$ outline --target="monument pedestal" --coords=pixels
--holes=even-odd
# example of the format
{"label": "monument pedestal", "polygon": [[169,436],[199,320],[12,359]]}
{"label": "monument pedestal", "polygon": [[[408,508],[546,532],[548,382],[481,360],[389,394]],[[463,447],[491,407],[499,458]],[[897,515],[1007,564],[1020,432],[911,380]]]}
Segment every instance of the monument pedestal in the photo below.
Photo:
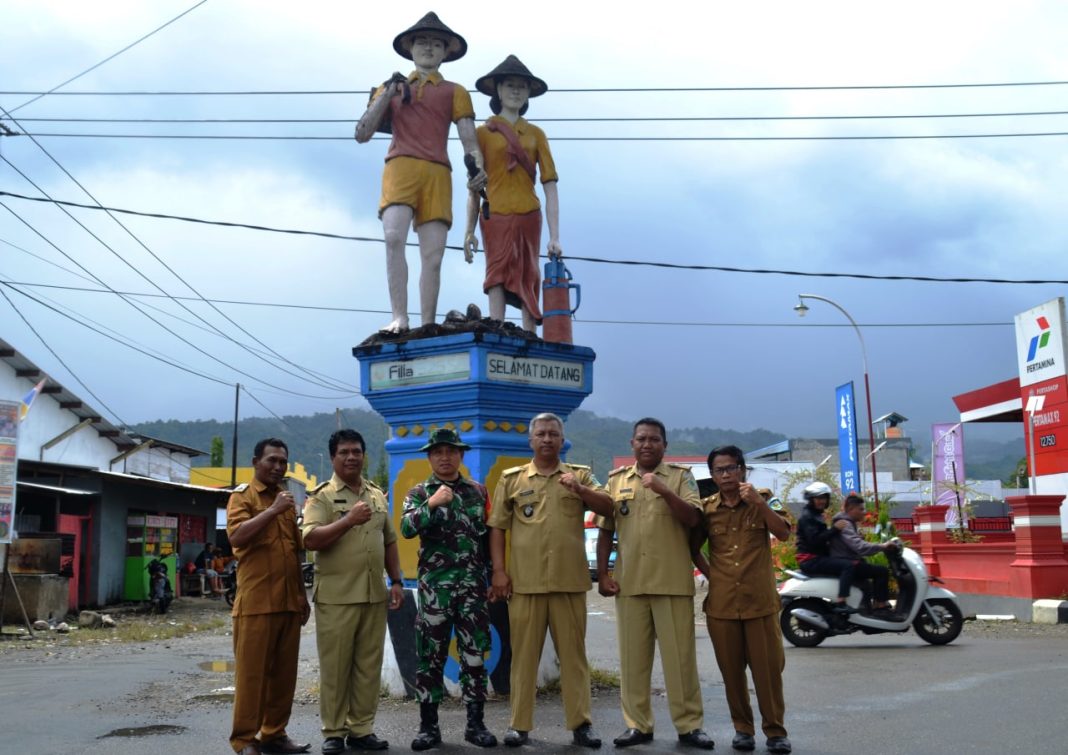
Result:
{"label": "monument pedestal", "polygon": [[[361,393],[390,426],[391,436],[385,445],[390,457],[391,503],[395,520],[407,490],[431,474],[425,452],[419,451],[434,428],[451,427],[473,448],[464,455],[465,474],[493,489],[503,469],[529,461],[528,422],[536,413],[552,412],[565,419],[592,391],[592,364],[596,355],[589,347],[527,340],[494,334],[469,332],[396,343],[387,343],[353,348],[354,355],[360,361]],[[414,573],[414,560],[404,565],[406,573]]]}
{"label": "monument pedestal", "polygon": [[[529,420],[537,414],[550,411],[565,420],[592,391],[592,365],[596,354],[588,347],[523,339],[490,332],[465,332],[408,341],[379,343],[352,349],[360,364],[361,393],[388,424],[392,433],[384,446],[390,457],[390,516],[398,530],[406,492],[431,475],[426,453],[420,450],[432,431],[440,427],[455,429],[472,449],[464,454],[463,475],[485,484],[491,495],[504,469],[528,462],[532,455],[528,440]],[[391,612],[390,631],[402,677],[414,650],[414,640],[400,635],[413,632],[414,601],[407,601],[400,612]],[[498,638],[486,664],[495,690],[507,693],[509,662],[498,654],[511,654],[506,638]],[[408,581],[416,578],[419,540],[398,540],[401,566]],[[493,604],[490,610],[495,629],[507,631],[505,605]],[[550,662],[556,654],[545,652],[539,678],[551,676]],[[455,660],[446,666],[446,678],[455,681]]]}

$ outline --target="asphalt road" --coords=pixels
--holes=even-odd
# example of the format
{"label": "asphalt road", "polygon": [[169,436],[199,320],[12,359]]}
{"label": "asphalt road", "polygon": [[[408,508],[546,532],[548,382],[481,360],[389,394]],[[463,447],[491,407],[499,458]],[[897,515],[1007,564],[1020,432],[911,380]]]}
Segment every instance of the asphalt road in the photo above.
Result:
{"label": "asphalt road", "polygon": [[[788,728],[797,753],[932,753],[942,751],[989,753],[1068,752],[1068,717],[1064,716],[1068,674],[1068,626],[990,626],[968,623],[960,639],[946,647],[930,647],[913,634],[832,638],[816,649],[787,648],[786,691]],[[230,672],[203,670],[201,664],[232,659],[229,635],[219,632],[170,640],[160,645],[100,645],[61,649],[6,650],[0,654],[0,703],[3,753],[226,753],[230,719],[226,688],[233,682]],[[730,752],[732,731],[713,654],[703,626],[698,626],[698,652],[705,701],[706,729],[716,740],[718,752]],[[290,730],[292,737],[319,745],[314,634],[309,626],[303,636],[301,674]],[[591,594],[588,646],[593,667],[617,669],[613,604]],[[375,730],[405,752],[418,724],[418,707],[411,701],[383,700]],[[554,752],[569,749],[570,734],[563,729],[559,698],[539,699],[531,750]],[[654,677],[657,738],[649,745],[633,749],[634,753],[678,751],[657,668]],[[615,690],[594,697],[594,725],[607,744],[624,729]],[[444,752],[476,749],[462,742],[463,712],[458,703],[443,707]],[[487,723],[500,737],[507,725],[507,700],[493,700],[487,706]],[[107,734],[126,729],[125,737]]]}

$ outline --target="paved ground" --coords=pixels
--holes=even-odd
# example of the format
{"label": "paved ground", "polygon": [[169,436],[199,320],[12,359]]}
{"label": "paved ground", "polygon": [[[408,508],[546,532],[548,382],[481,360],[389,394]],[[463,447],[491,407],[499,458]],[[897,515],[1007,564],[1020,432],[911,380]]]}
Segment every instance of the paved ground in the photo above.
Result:
{"label": "paved ground", "polygon": [[[1068,626],[967,624],[960,640],[944,648],[929,647],[913,634],[833,638],[816,650],[788,648],[786,677],[787,725],[798,753],[928,753],[946,749],[975,753],[1065,752],[1068,732],[1064,701],[1068,671]],[[223,629],[154,643],[65,646],[62,641],[30,649],[15,641],[0,643],[0,705],[6,732],[2,752],[26,753],[228,753],[230,636]],[[319,744],[314,630],[304,629],[298,697],[290,729],[295,738]],[[706,711],[706,728],[717,741],[717,751],[728,752],[732,732],[713,655],[702,625],[698,627],[698,649]],[[591,593],[588,647],[592,666],[608,670],[617,668],[613,603]],[[410,701],[382,700],[376,732],[405,752],[418,722],[418,707]],[[549,695],[539,701],[532,750],[547,752],[570,750],[558,698]],[[633,749],[633,753],[678,751],[657,669],[654,675],[657,738],[651,745]],[[594,699],[595,728],[607,742],[623,730],[616,691],[599,692]],[[475,749],[462,742],[463,710],[457,703],[443,707],[444,753]],[[499,736],[507,726],[507,700],[492,700],[487,707],[487,723]],[[192,597],[181,609],[218,617],[225,608]],[[129,736],[107,736],[127,728]]]}

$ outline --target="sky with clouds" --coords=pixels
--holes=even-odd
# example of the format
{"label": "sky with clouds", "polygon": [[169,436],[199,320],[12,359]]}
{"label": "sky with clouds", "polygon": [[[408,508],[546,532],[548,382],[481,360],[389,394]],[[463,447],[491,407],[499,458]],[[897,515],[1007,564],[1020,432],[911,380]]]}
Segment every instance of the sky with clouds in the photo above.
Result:
{"label": "sky with clouds", "polygon": [[[341,91],[321,95],[50,96],[19,105],[100,61],[193,5],[193,0],[88,3],[0,0],[0,44],[6,61],[0,103],[17,120],[0,123],[39,137],[0,137],[0,191],[93,204],[71,177],[109,207],[381,239],[376,209],[386,141],[359,145],[350,138],[371,87],[412,65],[392,51],[392,38],[432,9],[469,42],[467,57],[442,66],[443,75],[468,87],[512,52],[551,87],[526,116],[547,131],[560,176],[561,242],[566,256],[818,273],[1060,280],[1068,278],[1066,136],[905,139],[763,140],[751,138],[1068,133],[1068,115],[1002,115],[1058,111],[1068,85],[867,89],[808,88],[1068,81],[1063,38],[1068,7],[1056,2],[725,3],[662,2],[627,11],[620,4],[547,2],[512,12],[507,7],[444,1],[425,8],[383,3],[212,0],[59,91]],[[76,392],[86,393],[32,331],[30,325],[121,421],[230,417],[234,382],[241,382],[273,412],[284,416],[362,405],[351,348],[389,320],[382,244],[275,234],[120,215],[130,234],[102,212],[71,209],[84,228],[53,206],[0,196],[0,288],[22,316],[0,298],[0,335]],[[799,292],[831,297],[853,315],[866,340],[875,415],[896,411],[910,418],[909,435],[926,437],[928,423],[957,419],[951,396],[1015,376],[1013,315],[1065,293],[1065,285],[968,284],[675,270],[572,260],[567,264],[583,291],[574,339],[596,350],[595,389],[582,408],[624,418],[655,414],[672,426],[764,427],[791,435],[834,436],[834,386],[862,378],[859,342],[840,313],[816,301],[803,321],[792,310]],[[471,266],[453,249],[446,254],[439,311],[483,305],[481,256]],[[339,119],[336,123],[100,123],[88,119]],[[134,134],[330,136],[337,140],[132,139]],[[103,289],[258,303],[209,305],[138,297],[139,310]],[[59,310],[218,382],[171,367],[86,329],[48,307]],[[964,115],[969,117],[817,119],[813,116]],[[465,197],[456,175],[454,216],[462,220]],[[479,121],[490,115],[486,96],[472,95]],[[603,91],[605,89],[721,88],[717,91]],[[448,243],[462,243],[462,222],[456,222]],[[1019,436],[1016,426],[978,431]],[[410,301],[417,302],[414,249]],[[244,416],[267,413],[245,400]]]}

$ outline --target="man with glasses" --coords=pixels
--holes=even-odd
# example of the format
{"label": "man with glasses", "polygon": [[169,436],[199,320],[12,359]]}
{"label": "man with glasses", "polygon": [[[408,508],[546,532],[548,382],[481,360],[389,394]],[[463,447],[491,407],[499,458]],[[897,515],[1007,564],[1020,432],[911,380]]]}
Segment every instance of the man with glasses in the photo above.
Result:
{"label": "man with glasses", "polygon": [[[659,646],[669,706],[680,744],[711,750],[715,742],[703,730],[703,706],[696,660],[693,600],[694,582],[688,544],[691,530],[702,522],[698,486],[688,466],[662,462],[667,445],[664,423],[650,417],[636,421],[630,442],[636,463],[611,471],[607,488],[613,502],[612,514],[600,518],[597,557],[599,592],[605,596],[616,596],[617,621],[622,681],[621,698],[626,731],[613,742],[620,748],[652,741],[654,718],[650,701],[654,643]],[[608,575],[608,561],[614,531],[618,536],[619,549],[614,576]]]}
{"label": "man with glasses", "polygon": [[[736,732],[731,746],[739,751],[755,749],[755,728],[745,669],[750,668],[769,753],[790,753],[792,748],[783,724],[785,710],[782,681],[785,658],[778,618],[780,602],[776,589],[769,534],[782,541],[790,536],[788,521],[771,508],[755,487],[746,481],[745,457],[739,447],[727,445],[712,450],[708,457],[708,467],[720,491],[704,500],[705,530],[691,540],[691,553],[695,565],[708,578],[708,594],[704,603],[707,626],[724,684],[730,713]],[[701,550],[707,540],[708,557]]]}

